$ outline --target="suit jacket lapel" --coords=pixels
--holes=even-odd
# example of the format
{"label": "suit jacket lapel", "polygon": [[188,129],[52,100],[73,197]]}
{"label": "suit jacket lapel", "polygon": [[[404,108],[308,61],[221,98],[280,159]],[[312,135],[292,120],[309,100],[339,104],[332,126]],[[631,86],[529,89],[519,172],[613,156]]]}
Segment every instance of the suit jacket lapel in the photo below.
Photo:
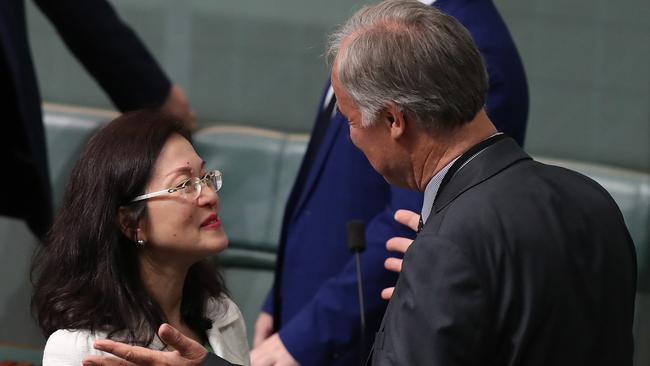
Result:
{"label": "suit jacket lapel", "polygon": [[433,209],[436,213],[440,211],[457,197],[467,190],[497,174],[508,167],[523,160],[531,160],[530,156],[524,152],[512,138],[507,138],[488,147],[470,161],[452,177],[446,187],[439,193],[434,202]]}
{"label": "suit jacket lapel", "polygon": [[324,106],[331,86],[328,82],[319,104],[319,110],[309,143],[285,208],[283,227],[286,227],[305,202],[308,196],[317,180],[323,165],[332,147],[335,138],[339,130],[341,115],[332,116],[333,104],[335,101],[333,95],[329,106]]}
{"label": "suit jacket lapel", "polygon": [[295,213],[300,211],[301,208],[306,202],[321,174],[325,163],[336,141],[336,139],[341,132],[341,127],[343,124],[343,117],[337,113],[331,120],[323,138],[320,144],[316,147],[318,152],[311,166],[304,167],[309,170],[308,172],[305,183],[301,190],[300,197],[293,211],[292,218]]}

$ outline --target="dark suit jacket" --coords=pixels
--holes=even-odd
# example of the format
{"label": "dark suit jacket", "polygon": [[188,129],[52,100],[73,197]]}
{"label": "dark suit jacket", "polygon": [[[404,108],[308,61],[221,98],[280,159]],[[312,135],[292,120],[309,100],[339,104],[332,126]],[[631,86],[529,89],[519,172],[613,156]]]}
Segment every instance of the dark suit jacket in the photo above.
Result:
{"label": "dark suit jacket", "polygon": [[[42,123],[41,101],[28,42],[25,14],[24,0],[1,0],[0,5],[0,104],[2,133],[0,133],[0,157],[5,177],[0,182],[0,215],[7,215],[26,219],[29,226],[36,235],[42,236],[49,226],[52,218],[52,202],[44,130]],[[158,106],[165,100],[170,88],[170,82],[136,35],[119,18],[106,0],[36,0],[35,2],[54,25],[69,48],[98,82],[121,111]]]}
{"label": "dark suit jacket", "polygon": [[[286,206],[278,252],[275,283],[262,310],[272,313],[281,339],[289,351],[303,366],[318,365],[357,365],[359,361],[359,311],[354,260],[347,247],[345,225],[349,219],[362,219],[366,221],[367,250],[361,255],[367,330],[366,339],[371,340],[380,323],[386,304],[379,296],[382,289],[395,283],[396,276],[383,268],[383,262],[390,254],[385,248],[386,240],[393,236],[413,236],[412,232],[394,221],[393,214],[398,209],[403,208],[420,211],[423,197],[420,193],[389,186],[381,176],[374,171],[364,156],[350,141],[347,121],[339,114],[320,112],[318,116],[306,154]],[[438,0],[433,5],[455,17],[469,29],[486,61],[490,78],[487,111],[499,129],[513,136],[522,144],[528,109],[527,87],[523,68],[510,34],[493,4],[488,0]]]}
{"label": "dark suit jacket", "polygon": [[204,361],[203,364],[205,366],[240,366],[231,363],[220,357],[212,353],[208,353],[208,355]]}
{"label": "dark suit jacket", "polygon": [[636,264],[634,247],[618,207],[608,193],[591,179],[569,170],[535,162],[509,138],[489,147],[459,171],[439,194],[424,228],[405,255],[402,271],[375,342],[373,365],[511,365],[568,365],[632,365],[632,330],[636,277]]}

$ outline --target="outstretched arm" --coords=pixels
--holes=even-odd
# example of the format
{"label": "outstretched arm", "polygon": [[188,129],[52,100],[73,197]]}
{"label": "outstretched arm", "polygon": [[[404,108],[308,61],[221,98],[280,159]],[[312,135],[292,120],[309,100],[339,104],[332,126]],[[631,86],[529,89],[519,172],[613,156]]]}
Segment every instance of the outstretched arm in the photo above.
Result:
{"label": "outstretched arm", "polygon": [[196,122],[185,95],[179,86],[172,84],[162,69],[140,39],[130,27],[120,19],[114,8],[105,0],[35,0],[36,4],[53,24],[67,46],[108,95],[118,109],[123,112],[137,109],[161,107],[164,111],[177,117],[192,128]]}
{"label": "outstretched arm", "polygon": [[175,351],[158,351],[108,340],[97,340],[94,347],[98,350],[109,353],[115,356],[88,356],[83,361],[83,366],[133,366],[137,365],[144,366],[163,365],[186,366],[200,365],[213,366],[223,366],[234,365],[214,355],[209,353],[203,346],[191,339],[185,336],[179,331],[167,324],[163,324],[159,329],[158,333],[162,341]]}

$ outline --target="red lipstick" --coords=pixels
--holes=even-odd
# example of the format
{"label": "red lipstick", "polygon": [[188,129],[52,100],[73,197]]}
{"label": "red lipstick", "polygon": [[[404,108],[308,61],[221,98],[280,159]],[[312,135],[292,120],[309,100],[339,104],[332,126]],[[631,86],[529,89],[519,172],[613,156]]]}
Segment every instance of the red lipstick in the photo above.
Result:
{"label": "red lipstick", "polygon": [[205,219],[201,225],[201,228],[208,229],[216,229],[220,227],[221,223],[217,215],[213,213],[206,219]]}

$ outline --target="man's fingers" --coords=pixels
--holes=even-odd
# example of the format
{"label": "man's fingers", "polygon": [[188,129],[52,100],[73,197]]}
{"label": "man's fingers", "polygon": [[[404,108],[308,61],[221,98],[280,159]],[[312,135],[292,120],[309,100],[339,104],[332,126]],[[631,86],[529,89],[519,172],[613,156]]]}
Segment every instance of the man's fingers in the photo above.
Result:
{"label": "man's fingers", "polygon": [[271,335],[272,331],[273,319],[271,315],[265,312],[261,312],[256,321],[255,326],[254,343],[254,347],[258,346],[266,339]]}
{"label": "man's fingers", "polygon": [[189,347],[183,334],[172,326],[168,324],[164,323],[159,328],[158,333],[159,337],[163,340],[163,342],[171,346],[182,354],[185,349]]}
{"label": "man's fingers", "polygon": [[265,339],[264,336],[261,331],[256,331],[254,337],[253,347],[258,347],[263,341]]}
{"label": "man's fingers", "polygon": [[275,361],[272,347],[270,347],[269,338],[268,338],[262,342],[262,343],[251,350],[250,355],[251,362],[251,366],[265,366],[274,365]]}
{"label": "man's fingers", "polygon": [[390,300],[394,291],[394,287],[390,287],[388,288],[384,288],[386,289],[382,290],[381,295],[382,299],[386,300]]}
{"label": "man's fingers", "polygon": [[256,329],[254,337],[254,347],[257,347],[262,344],[265,340],[269,338],[270,332],[266,329]]}
{"label": "man's fingers", "polygon": [[158,334],[162,341],[176,350],[185,358],[194,360],[205,356],[206,352],[205,348],[195,341],[187,337],[169,324],[163,323],[159,329]]}
{"label": "man's fingers", "polygon": [[[94,348],[98,350],[113,354],[118,357],[135,364],[145,364],[150,363],[154,360],[151,355],[151,350],[142,347],[129,345],[105,339],[95,341]],[[120,363],[114,364],[112,365],[131,365],[128,363]]]}
{"label": "man's fingers", "polygon": [[416,213],[412,211],[404,209],[400,209],[395,212],[394,217],[395,220],[400,223],[407,226],[416,232],[418,227],[420,216]]}
{"label": "man's fingers", "polygon": [[408,249],[414,240],[406,238],[400,237],[394,237],[389,239],[386,243],[386,247],[389,251],[393,251],[403,253],[405,253]]}
{"label": "man's fingers", "polygon": [[397,273],[401,272],[402,266],[402,260],[397,258],[390,257],[385,260],[384,265],[386,269]]}
{"label": "man's fingers", "polygon": [[84,358],[82,362],[83,366],[137,366],[136,364],[132,363],[120,358],[109,356],[102,356],[90,355]]}

